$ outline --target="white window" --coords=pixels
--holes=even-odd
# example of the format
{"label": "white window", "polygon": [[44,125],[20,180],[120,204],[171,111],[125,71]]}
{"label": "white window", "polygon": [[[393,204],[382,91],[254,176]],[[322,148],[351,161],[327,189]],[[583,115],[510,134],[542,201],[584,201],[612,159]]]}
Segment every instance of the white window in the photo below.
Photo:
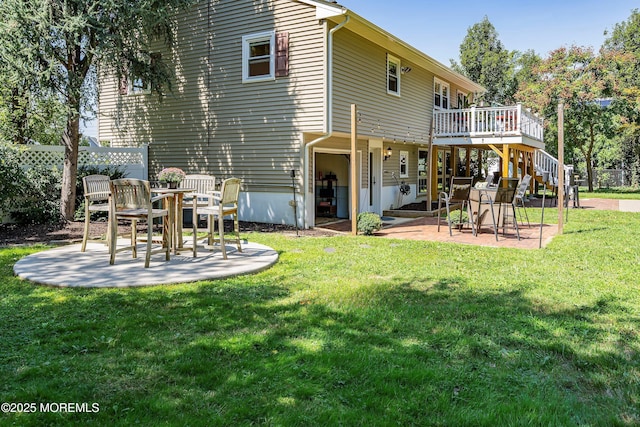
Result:
{"label": "white window", "polygon": [[449,84],[442,81],[434,77],[434,108],[448,109],[450,105],[449,101],[450,93],[450,89]]}
{"label": "white window", "polygon": [[428,184],[428,150],[419,149],[418,152],[418,194],[426,194],[428,191],[427,182]]}
{"label": "white window", "polygon": [[150,82],[146,81],[141,77],[132,75],[129,81],[128,94],[132,95],[151,94],[151,86]]}
{"label": "white window", "polygon": [[409,175],[408,165],[409,163],[409,152],[407,151],[400,151],[399,154],[399,174],[401,178],[407,178]]}
{"label": "white window", "polygon": [[400,81],[401,67],[400,60],[388,54],[387,55],[387,93],[400,96]]}
{"label": "white window", "polygon": [[457,93],[457,108],[460,109],[468,108],[469,106],[469,99],[468,94],[465,93],[458,90]]}
{"label": "white window", "polygon": [[243,36],[242,41],[243,48],[242,53],[242,78],[243,82],[247,82],[271,80],[275,79],[275,31],[266,32]]}
{"label": "white window", "polygon": [[122,76],[119,85],[119,90],[121,95],[139,95],[150,94],[152,89],[151,81],[149,77],[156,69],[161,60],[162,56],[161,54],[156,52],[157,53],[150,53],[146,56],[142,55],[129,65],[128,75]]}

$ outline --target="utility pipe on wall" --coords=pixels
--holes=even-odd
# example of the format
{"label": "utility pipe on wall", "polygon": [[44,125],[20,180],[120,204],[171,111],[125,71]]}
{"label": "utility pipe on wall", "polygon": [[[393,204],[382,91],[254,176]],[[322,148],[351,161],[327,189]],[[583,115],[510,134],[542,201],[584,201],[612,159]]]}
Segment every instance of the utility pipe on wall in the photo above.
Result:
{"label": "utility pipe on wall", "polygon": [[304,156],[303,169],[304,199],[304,228],[308,228],[307,217],[308,219],[308,212],[307,199],[309,183],[309,160],[310,156],[309,152],[311,147],[327,139],[331,136],[332,132],[333,96],[333,37],[334,33],[344,27],[350,20],[349,15],[346,15],[344,21],[339,24],[329,31],[327,42],[327,61],[325,110],[326,114],[325,123],[325,130],[324,134],[306,144],[303,142]]}

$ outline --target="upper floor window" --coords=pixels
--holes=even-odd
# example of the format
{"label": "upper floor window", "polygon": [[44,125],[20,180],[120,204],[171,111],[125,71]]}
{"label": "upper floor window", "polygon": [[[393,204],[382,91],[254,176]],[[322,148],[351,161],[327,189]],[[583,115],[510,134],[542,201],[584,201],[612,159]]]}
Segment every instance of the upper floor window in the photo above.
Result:
{"label": "upper floor window", "polygon": [[437,108],[448,109],[450,105],[449,100],[450,89],[449,84],[442,81],[434,77],[434,107]]}
{"label": "upper floor window", "polygon": [[388,54],[387,57],[387,93],[396,95],[400,96],[400,79],[401,67],[400,60]]}
{"label": "upper floor window", "polygon": [[139,76],[132,75],[130,81],[128,89],[128,94],[132,95],[139,94],[151,94],[151,86],[150,82]]}
{"label": "upper floor window", "polygon": [[137,95],[150,94],[152,89],[151,79],[150,77],[160,62],[162,57],[160,53],[149,53],[151,54],[145,55],[129,64],[128,75],[121,76],[119,92],[123,95]]}
{"label": "upper floor window", "polygon": [[460,109],[468,108],[469,106],[469,98],[468,94],[465,93],[460,91],[457,91],[457,108]]}
{"label": "upper floor window", "polygon": [[271,80],[275,78],[275,31],[266,32],[243,36],[242,41],[243,50],[242,51],[242,78],[244,82]]}

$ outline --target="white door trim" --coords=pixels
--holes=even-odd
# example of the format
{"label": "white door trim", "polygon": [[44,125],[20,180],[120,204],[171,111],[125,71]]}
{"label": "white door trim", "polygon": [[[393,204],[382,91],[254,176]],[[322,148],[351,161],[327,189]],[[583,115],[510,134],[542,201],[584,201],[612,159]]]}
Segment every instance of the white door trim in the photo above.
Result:
{"label": "white door trim", "polygon": [[382,194],[383,172],[382,164],[383,148],[383,141],[380,139],[369,139],[369,159],[372,159],[372,164],[369,165],[368,181],[370,186],[373,183],[373,188],[369,188],[367,193],[368,205],[366,210],[382,215]]}

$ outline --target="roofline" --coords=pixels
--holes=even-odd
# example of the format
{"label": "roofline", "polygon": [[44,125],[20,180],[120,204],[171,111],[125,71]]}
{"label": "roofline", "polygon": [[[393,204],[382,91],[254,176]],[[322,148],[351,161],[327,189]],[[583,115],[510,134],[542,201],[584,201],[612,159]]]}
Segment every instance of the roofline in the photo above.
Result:
{"label": "roofline", "polygon": [[423,52],[376,25],[354,12],[333,2],[318,0],[297,0],[316,7],[316,15],[318,19],[329,19],[336,23],[345,15],[349,15],[351,19],[350,23],[346,27],[372,41],[376,41],[357,31],[357,27],[362,26],[376,33],[383,39],[387,40],[391,43],[397,45],[399,50],[405,51],[408,55],[410,60],[442,77],[445,77],[453,83],[477,93],[483,93],[488,90],[484,87],[441,63]]}
{"label": "roofline", "polygon": [[316,18],[320,20],[337,16],[344,15],[347,11],[347,9],[331,1],[319,0],[297,0],[303,3],[316,7]]}

